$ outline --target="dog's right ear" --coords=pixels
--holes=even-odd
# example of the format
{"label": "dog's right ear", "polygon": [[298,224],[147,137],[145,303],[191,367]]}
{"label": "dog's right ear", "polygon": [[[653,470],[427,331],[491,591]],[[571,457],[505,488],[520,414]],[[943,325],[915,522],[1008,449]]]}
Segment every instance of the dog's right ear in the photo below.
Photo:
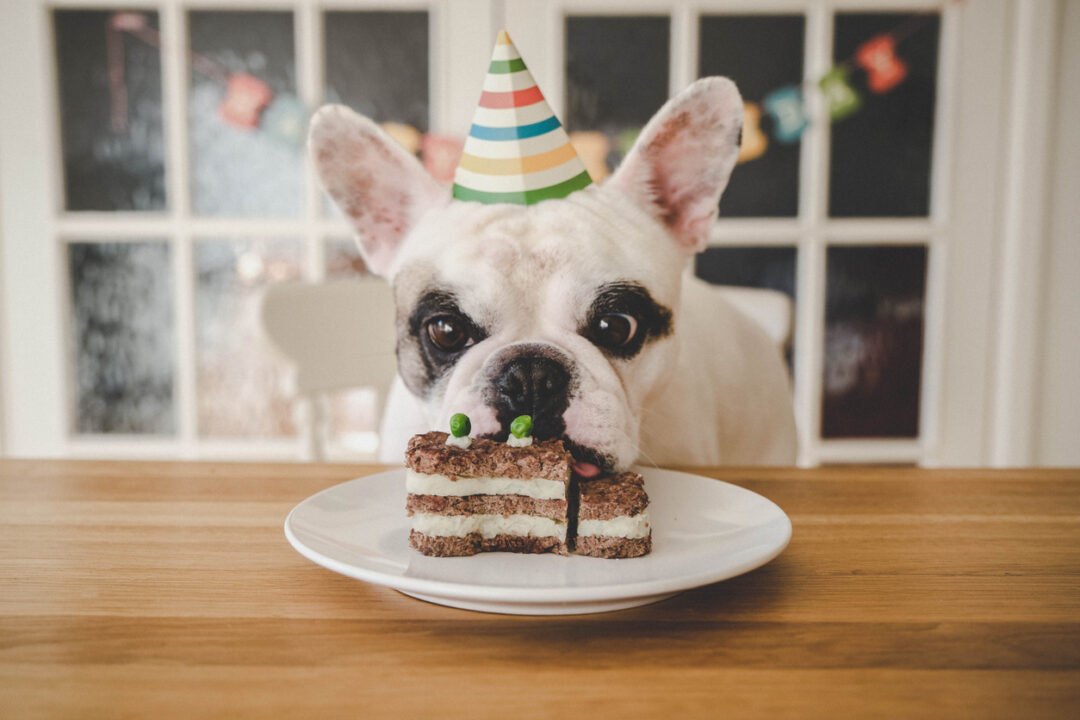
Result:
{"label": "dog's right ear", "polygon": [[342,105],[327,105],[315,113],[310,125],[309,146],[316,170],[325,188],[356,229],[361,250],[366,263],[375,274],[386,276],[402,241],[419,218],[428,210],[449,201],[449,191],[438,185],[417,160],[371,120]]}

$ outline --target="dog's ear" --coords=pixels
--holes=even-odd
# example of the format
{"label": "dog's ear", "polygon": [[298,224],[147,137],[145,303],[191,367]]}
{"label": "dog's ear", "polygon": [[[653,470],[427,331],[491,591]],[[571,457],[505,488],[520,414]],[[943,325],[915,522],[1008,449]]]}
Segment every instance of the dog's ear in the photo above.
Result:
{"label": "dog's ear", "polygon": [[681,247],[693,254],[706,246],[710,226],[717,215],[719,199],[726,185],[739,153],[743,112],[741,97],[734,83],[727,78],[712,77],[699,80],[664,105],[644,128],[620,167],[607,183],[648,209],[664,224]]}
{"label": "dog's ear", "polygon": [[364,259],[374,273],[383,275],[387,273],[401,242],[421,215],[429,209],[448,200],[449,192],[437,184],[417,160],[372,121],[344,106],[327,104],[314,114],[309,131],[309,146],[317,172],[323,185],[356,229]]}

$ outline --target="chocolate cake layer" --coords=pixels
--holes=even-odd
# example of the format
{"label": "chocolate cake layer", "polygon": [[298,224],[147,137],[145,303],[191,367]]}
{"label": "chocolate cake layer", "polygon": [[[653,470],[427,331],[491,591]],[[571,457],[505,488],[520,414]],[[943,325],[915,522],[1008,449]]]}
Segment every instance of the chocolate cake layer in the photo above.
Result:
{"label": "chocolate cake layer", "polygon": [[495,514],[505,516],[521,514],[566,521],[567,517],[567,502],[563,500],[545,500],[517,495],[491,495],[445,496],[408,494],[406,508],[409,515],[416,513],[435,513],[445,515]]}
{"label": "chocolate cake layer", "polygon": [[646,509],[649,503],[643,479],[639,474],[632,472],[624,472],[619,474],[588,479],[579,479],[579,497],[578,520],[609,520],[617,517],[637,515]]}
{"label": "chocolate cake layer", "polygon": [[575,550],[577,554],[593,557],[610,559],[638,557],[651,552],[651,537],[635,538],[623,538],[607,536],[579,536],[576,540]]}
{"label": "chocolate cake layer", "polygon": [[426,535],[413,530],[410,534],[409,542],[412,547],[425,555],[439,557],[469,556],[484,552],[508,552],[537,554],[550,552],[562,555],[568,555],[567,543],[555,537],[542,537],[511,535],[499,535],[486,539],[475,533],[459,537]]}
{"label": "chocolate cake layer", "polygon": [[419,473],[444,475],[451,477],[503,477],[517,479],[544,479],[570,483],[572,457],[564,448],[561,441],[556,439],[537,441],[525,448],[510,447],[506,443],[474,437],[468,450],[446,445],[447,433],[432,431],[410,439],[405,455],[406,466]]}

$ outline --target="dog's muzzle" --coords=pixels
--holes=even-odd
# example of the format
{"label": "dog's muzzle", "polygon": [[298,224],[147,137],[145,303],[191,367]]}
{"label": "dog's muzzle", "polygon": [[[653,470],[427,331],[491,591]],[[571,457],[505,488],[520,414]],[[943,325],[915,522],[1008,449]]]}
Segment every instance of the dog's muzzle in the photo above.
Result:
{"label": "dog's muzzle", "polygon": [[491,377],[489,404],[493,407],[504,432],[508,432],[510,424],[518,415],[531,415],[533,422],[533,435],[540,439],[561,436],[565,430],[565,423],[562,417],[568,406],[573,374],[561,354],[550,346],[539,344],[520,344],[512,347],[496,367]]}

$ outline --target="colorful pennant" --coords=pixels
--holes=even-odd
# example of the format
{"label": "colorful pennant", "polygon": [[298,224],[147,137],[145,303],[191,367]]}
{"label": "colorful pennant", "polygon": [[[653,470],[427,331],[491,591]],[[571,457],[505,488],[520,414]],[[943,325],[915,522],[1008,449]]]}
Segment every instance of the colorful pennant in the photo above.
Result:
{"label": "colorful pennant", "polygon": [[[455,179],[454,196],[464,199],[528,204],[552,197],[562,197],[607,176],[609,155],[625,157],[641,129],[625,129],[614,138],[594,131],[575,132],[571,142],[506,32],[499,33],[473,124],[465,143],[447,136],[422,134],[410,125],[384,122],[383,128],[410,152],[419,155],[435,179],[448,183]],[[224,66],[196,53],[189,53],[192,69],[225,85],[225,97],[218,111],[224,121],[246,131],[259,127],[294,146],[302,146],[308,112],[301,100],[291,95],[276,97],[266,82],[246,73],[230,73]],[[897,45],[928,21],[924,15],[913,15],[905,24],[865,41],[850,59],[836,65],[817,81],[830,121],[839,121],[859,111],[863,100],[849,82],[850,71],[857,66],[866,72],[867,89],[876,94],[888,93],[907,79],[908,65],[897,55]],[[760,125],[763,111],[772,119],[772,134],[778,143],[798,143],[809,125],[803,88],[791,84],[768,93],[761,102],[744,104],[743,140],[738,162],[747,162],[764,155],[770,140]],[[106,25],[112,124],[117,133],[127,128],[127,100],[120,33],[127,33],[160,49],[160,33],[138,12],[120,12],[112,14]]]}
{"label": "colorful pennant", "polygon": [[575,131],[569,135],[570,141],[585,167],[594,182],[602,182],[610,173],[607,160],[612,147],[611,141],[605,133],[598,131]]}
{"label": "colorful pennant", "polygon": [[445,184],[449,184],[453,182],[457,166],[462,156],[463,144],[460,139],[453,137],[429,134],[422,135],[421,142],[421,152],[424,166],[434,179]]}
{"label": "colorful pennant", "polygon": [[845,118],[857,111],[862,103],[860,97],[848,82],[848,71],[841,66],[836,66],[822,77],[819,81],[819,85],[825,100],[830,120],[835,121]]}
{"label": "colorful pennant", "polygon": [[261,114],[273,98],[273,92],[265,82],[249,74],[238,73],[229,76],[225,97],[219,108],[220,115],[227,122],[241,128],[251,129],[259,126]]}
{"label": "colorful pennant", "polygon": [[867,85],[871,91],[880,94],[888,92],[905,79],[908,71],[907,65],[895,55],[895,40],[891,35],[883,34],[871,39],[858,48],[855,55],[855,61],[867,71]]}
{"label": "colorful pennant", "polygon": [[768,138],[760,127],[760,121],[762,116],[761,109],[756,103],[749,102],[744,104],[742,136],[740,150],[736,163],[743,163],[756,159],[765,153],[768,146]]}
{"label": "colorful pennant", "polygon": [[801,88],[794,86],[788,86],[774,91],[763,99],[764,110],[772,116],[774,123],[773,133],[778,142],[789,144],[798,141],[809,124],[809,120],[805,113]]}

